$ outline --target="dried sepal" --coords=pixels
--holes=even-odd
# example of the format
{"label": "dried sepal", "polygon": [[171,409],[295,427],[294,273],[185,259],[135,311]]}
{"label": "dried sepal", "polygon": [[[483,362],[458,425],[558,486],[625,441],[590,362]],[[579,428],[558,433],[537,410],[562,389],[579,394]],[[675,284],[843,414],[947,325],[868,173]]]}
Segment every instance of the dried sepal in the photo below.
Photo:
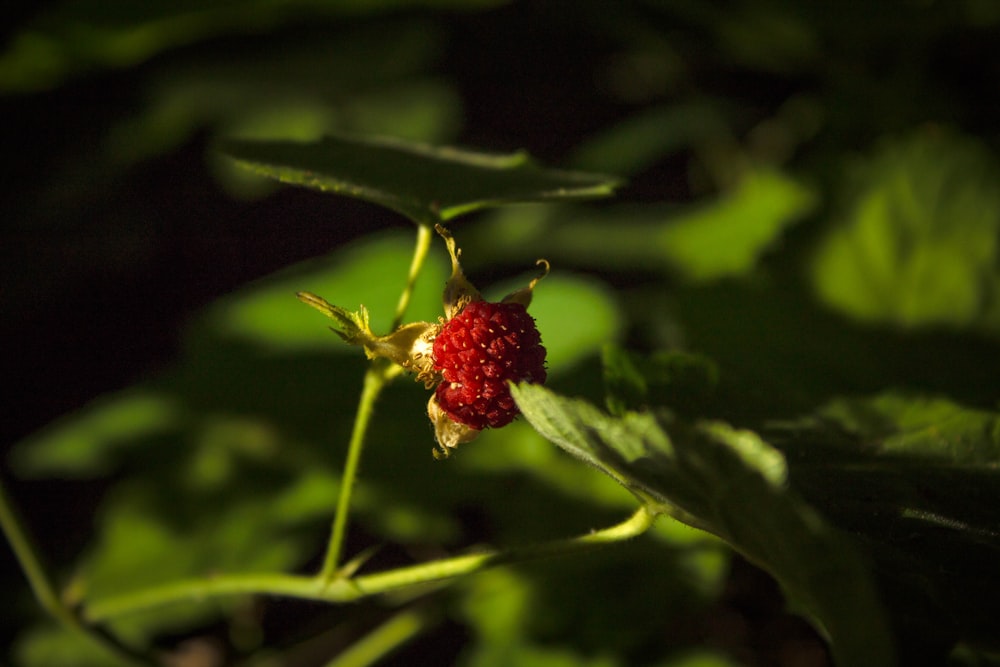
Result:
{"label": "dried sepal", "polygon": [[550,265],[547,259],[540,259],[536,261],[536,266],[542,267],[541,273],[537,277],[530,281],[528,286],[512,292],[504,297],[501,302],[504,303],[518,303],[522,305],[526,308],[529,306],[532,299],[534,289],[538,283],[540,281],[547,276],[550,270]]}
{"label": "dried sepal", "polygon": [[386,357],[409,371],[416,373],[416,380],[424,383],[428,389],[440,380],[440,374],[435,371],[433,361],[433,342],[441,328],[440,324],[424,322],[414,322],[400,327],[388,335],[375,338],[364,347],[369,358]]}
{"label": "dried sepal", "polygon": [[433,394],[429,400],[427,408],[428,416],[434,428],[436,438],[439,448],[432,451],[436,459],[447,458],[453,449],[462,444],[470,442],[480,435],[481,431],[455,421],[443,410],[438,402],[437,395]]}
{"label": "dried sepal", "polygon": [[460,312],[470,301],[482,300],[479,292],[467,279],[461,267],[460,260],[461,252],[450,232],[439,223],[435,228],[437,232],[445,241],[452,262],[452,273],[446,284],[443,296],[445,318],[450,319]]}

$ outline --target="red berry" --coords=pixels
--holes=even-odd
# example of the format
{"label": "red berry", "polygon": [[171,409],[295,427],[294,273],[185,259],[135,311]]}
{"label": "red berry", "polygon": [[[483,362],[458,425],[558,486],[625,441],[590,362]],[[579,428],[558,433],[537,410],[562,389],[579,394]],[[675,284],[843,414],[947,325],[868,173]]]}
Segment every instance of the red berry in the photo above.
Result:
{"label": "red berry", "polygon": [[478,430],[488,427],[501,427],[511,422],[519,412],[507,386],[508,381],[544,384],[547,375],[544,364],[546,351],[542,344],[534,320],[520,303],[493,303],[477,301],[469,304],[445,324],[433,343],[434,368],[442,372],[443,380],[436,389],[437,400],[442,409],[455,421]]}

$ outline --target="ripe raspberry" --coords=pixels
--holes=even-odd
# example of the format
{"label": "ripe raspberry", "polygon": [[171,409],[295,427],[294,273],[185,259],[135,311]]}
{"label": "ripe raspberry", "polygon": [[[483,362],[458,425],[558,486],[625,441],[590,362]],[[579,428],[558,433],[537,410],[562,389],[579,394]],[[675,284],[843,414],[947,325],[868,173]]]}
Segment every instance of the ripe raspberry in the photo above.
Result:
{"label": "ripe raspberry", "polygon": [[546,354],[533,318],[528,314],[524,305],[515,302],[499,303],[473,301],[445,324],[433,343],[433,368],[442,372],[443,380],[436,390],[438,405],[455,421],[480,431],[488,426],[496,428],[510,423],[519,412],[507,386],[508,381],[544,384],[547,375],[544,364]]}

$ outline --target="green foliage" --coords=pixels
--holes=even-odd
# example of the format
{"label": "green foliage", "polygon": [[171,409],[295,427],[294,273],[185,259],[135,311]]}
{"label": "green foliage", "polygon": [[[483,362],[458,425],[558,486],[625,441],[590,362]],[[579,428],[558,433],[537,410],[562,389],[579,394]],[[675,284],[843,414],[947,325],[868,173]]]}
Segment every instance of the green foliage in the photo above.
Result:
{"label": "green foliage", "polygon": [[[864,399],[838,399],[823,407],[813,417],[788,425],[782,446],[798,464],[792,468],[793,483],[837,523],[858,536],[877,560],[877,571],[884,580],[890,603],[899,606],[899,631],[911,645],[949,646],[958,639],[978,644],[991,642],[1000,611],[996,603],[1000,592],[990,563],[1000,557],[1000,537],[995,528],[1000,518],[997,493],[1000,488],[996,465],[1000,455],[1000,413],[969,408],[945,399],[887,393]],[[928,619],[943,613],[942,621],[928,623]],[[854,494],[845,494],[842,489],[856,489]]]}
{"label": "green foliage", "polygon": [[[284,24],[317,20],[325,22],[352,15],[395,6],[399,0],[384,0],[378,3],[343,1],[333,3],[315,0],[290,4],[279,0],[256,0],[252,2],[223,2],[207,5],[197,2],[175,2],[153,1],[135,5],[124,2],[109,3],[92,0],[65,0],[50,8],[17,34],[0,61],[0,89],[17,92],[30,92],[52,88],[71,75],[104,67],[120,68],[134,65],[165,50],[201,41],[213,36],[274,28]],[[468,0],[428,0],[427,5],[470,7]],[[481,0],[474,5],[485,7],[497,4],[497,0]]]}
{"label": "green foliage", "polygon": [[535,215],[527,215],[521,210],[499,211],[492,225],[480,231],[488,239],[491,251],[501,257],[512,255],[527,243],[553,261],[575,263],[607,270],[647,270],[673,274],[693,283],[707,283],[752,272],[768,250],[780,245],[782,234],[809,213],[815,204],[815,192],[775,169],[747,168],[728,191],[708,201],[680,208],[674,204],[627,205],[595,211],[564,207],[537,210]]}
{"label": "green foliage", "polygon": [[978,145],[948,133],[926,130],[904,140],[889,143],[856,168],[842,211],[819,250],[815,261],[814,276],[817,294],[829,304],[859,319],[904,327],[929,326],[982,329],[994,333],[1000,329],[1000,308],[996,296],[1000,291],[1000,193],[996,186],[1000,173],[995,159]]}
{"label": "green foliage", "polygon": [[674,220],[663,228],[659,240],[667,261],[692,281],[702,281],[746,273],[755,265],[758,259],[776,240],[784,229],[808,213],[813,204],[813,196],[809,190],[780,173],[761,170],[750,172],[742,178],[734,192],[724,199]]}
{"label": "green foliage", "polygon": [[844,665],[892,665],[893,650],[875,590],[863,560],[847,538],[825,524],[819,515],[785,487],[787,471],[784,456],[750,431],[739,431],[721,423],[701,423],[689,428],[679,427],[669,433],[662,421],[647,413],[626,413],[621,417],[609,417],[584,401],[562,398],[537,385],[520,385],[513,393],[526,418],[546,437],[571,454],[607,473],[653,508],[720,537],[750,559],[766,568],[784,585],[791,598],[809,611],[832,640],[835,657]]}
{"label": "green foliage", "polygon": [[582,173],[546,170],[537,166],[523,153],[493,155],[453,148],[434,147],[388,139],[366,139],[328,137],[313,143],[274,142],[229,140],[221,145],[221,151],[254,172],[283,182],[368,200],[394,210],[412,220],[427,224],[451,219],[474,210],[510,203],[607,196],[616,184],[614,179]]}
{"label": "green foliage", "polygon": [[[462,665],[725,667],[746,663],[997,665],[1000,413],[997,412],[1000,197],[990,96],[1000,14],[991,1],[803,3],[793,0],[623,2],[59,2],[12,23],[0,57],[0,88],[7,93],[10,196],[2,201],[6,274],[0,298],[12,334],[34,322],[58,332],[49,371],[5,379],[25,401],[38,401],[25,423],[54,406],[80,405],[78,362],[97,387],[118,386],[114,370],[94,372],[123,349],[135,387],[116,390],[59,419],[12,447],[8,461],[31,528],[52,551],[51,587],[67,618],[43,619],[15,567],[1,567],[8,602],[0,612],[3,636],[11,641],[0,662],[27,666],[114,664],[99,644],[93,610],[153,587],[179,585],[171,604],[109,618],[107,636],[180,665],[184,645],[223,647],[221,660],[250,666],[341,656],[395,664],[418,664],[429,647]],[[425,226],[477,212],[457,228],[465,269],[491,299],[522,285],[535,258],[548,259],[553,271],[536,289],[531,311],[549,351],[547,386],[514,390],[526,416],[503,429],[488,430],[445,463],[431,459],[426,391],[400,374],[367,404],[366,445],[353,486],[343,461],[374,367],[294,297],[310,291],[341,335],[389,333],[409,281],[413,232],[366,233],[393,221],[379,206]],[[218,594],[209,584],[277,574],[300,585],[290,595],[348,588],[338,576],[401,575],[479,549],[498,550],[494,567],[456,580],[416,581],[350,607]],[[178,355],[151,374],[134,367],[132,318],[154,318],[160,330],[235,276],[259,276],[311,247],[338,247],[217,298],[179,336]],[[638,503],[664,516],[639,540],[520,563],[521,546],[565,547],[562,537],[603,535]],[[404,322],[437,322],[449,267],[444,249],[435,244],[410,294]],[[333,582],[310,577],[340,509],[351,510]],[[89,350],[68,304],[99,327],[110,351]],[[792,610],[775,593],[747,589],[741,571],[775,578]],[[8,356],[33,361],[34,341],[11,339]],[[379,635],[397,619],[424,618],[394,640]],[[208,257],[205,274],[187,261],[188,239]],[[427,637],[392,663],[386,656],[411,637]],[[120,297],[141,289],[144,309],[122,308]],[[378,205],[357,207],[316,193],[336,193]],[[149,270],[168,272],[169,288],[151,287]],[[617,191],[623,201],[597,204],[587,200]]]}
{"label": "green foliage", "polygon": [[623,416],[626,412],[652,406],[670,406],[688,413],[697,412],[697,408],[714,390],[718,381],[718,369],[711,359],[698,355],[679,351],[663,351],[647,356],[634,354],[613,345],[607,345],[603,350],[602,359],[607,408],[614,416]]}

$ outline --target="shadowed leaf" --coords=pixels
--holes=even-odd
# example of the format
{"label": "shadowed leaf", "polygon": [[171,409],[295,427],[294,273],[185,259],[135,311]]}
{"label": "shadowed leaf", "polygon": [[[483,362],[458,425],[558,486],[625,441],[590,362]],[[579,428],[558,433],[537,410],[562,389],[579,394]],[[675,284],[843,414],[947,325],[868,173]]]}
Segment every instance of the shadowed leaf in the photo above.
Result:
{"label": "shadowed leaf", "polygon": [[586,198],[610,195],[618,181],[606,176],[539,168],[525,153],[489,154],[448,147],[436,147],[384,138],[328,137],[320,141],[308,143],[235,140],[222,142],[220,151],[253,172],[287,183],[367,200],[390,208],[414,221],[425,223],[450,220],[470,211],[508,203]]}

